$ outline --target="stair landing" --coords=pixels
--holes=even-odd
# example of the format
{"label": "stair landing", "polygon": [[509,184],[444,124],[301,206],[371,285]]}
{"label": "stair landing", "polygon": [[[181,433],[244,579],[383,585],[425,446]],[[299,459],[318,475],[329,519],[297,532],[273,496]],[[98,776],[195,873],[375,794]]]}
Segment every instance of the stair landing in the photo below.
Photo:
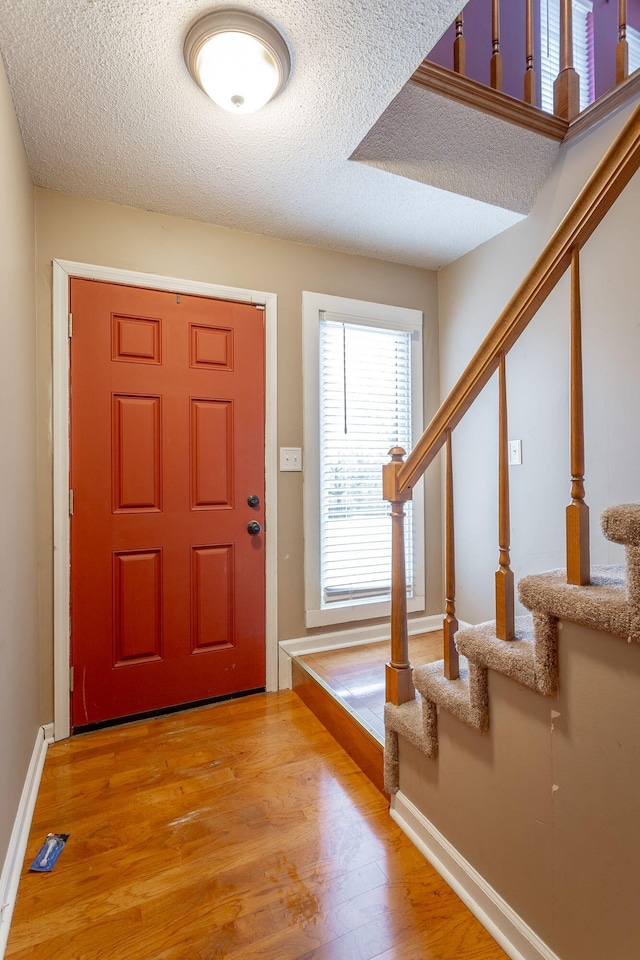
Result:
{"label": "stair landing", "polygon": [[[293,689],[378,788],[384,792],[383,771],[385,681],[385,667],[390,655],[390,640],[295,657],[292,664]],[[415,667],[441,659],[443,639],[442,630],[409,637],[410,660]]]}

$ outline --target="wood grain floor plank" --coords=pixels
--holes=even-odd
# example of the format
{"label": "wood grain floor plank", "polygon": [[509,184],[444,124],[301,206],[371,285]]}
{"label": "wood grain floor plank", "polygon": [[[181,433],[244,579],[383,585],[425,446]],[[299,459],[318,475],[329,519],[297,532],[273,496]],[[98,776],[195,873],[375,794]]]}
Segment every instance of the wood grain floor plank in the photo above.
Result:
{"label": "wood grain floor plank", "polygon": [[[385,800],[294,693],[282,691],[84,735],[51,747],[46,761],[5,960],[299,960],[390,960],[394,957],[410,960],[504,960],[505,955],[389,818]],[[51,875],[30,874],[26,870],[48,830],[70,832],[70,840]]]}
{"label": "wood grain floor plank", "polygon": [[[385,697],[384,666],[390,655],[390,641],[384,641],[301,656],[297,658],[308,666],[345,700],[356,713],[362,712],[364,722],[370,722],[370,713],[377,718],[381,731],[384,732],[383,718]],[[410,659],[414,666],[422,665],[442,658],[443,634],[441,630],[410,637]]]}

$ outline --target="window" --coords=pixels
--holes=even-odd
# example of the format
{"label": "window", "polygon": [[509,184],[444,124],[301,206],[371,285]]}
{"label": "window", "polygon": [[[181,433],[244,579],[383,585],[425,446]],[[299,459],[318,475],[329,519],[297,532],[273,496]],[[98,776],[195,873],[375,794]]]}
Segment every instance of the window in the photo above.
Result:
{"label": "window", "polygon": [[[595,98],[593,40],[593,5],[591,0],[573,0],[573,51],[574,67],[580,78],[580,110],[585,109]],[[541,85],[541,105],[543,110],[553,113],[553,85],[560,69],[560,0],[540,0],[541,32],[541,50],[540,63]]]}
{"label": "window", "polygon": [[[391,524],[388,503],[382,499],[382,464],[389,462],[388,450],[397,444],[409,451],[422,431],[422,317],[421,312],[305,292],[303,296],[304,332],[305,454],[304,492],[305,504],[305,602],[307,627],[387,615],[390,609],[391,571]],[[406,506],[405,539],[409,610],[424,609],[424,550],[422,484]]]}
{"label": "window", "polygon": [[628,60],[629,74],[640,68],[640,31],[628,26],[627,29],[628,53]]}

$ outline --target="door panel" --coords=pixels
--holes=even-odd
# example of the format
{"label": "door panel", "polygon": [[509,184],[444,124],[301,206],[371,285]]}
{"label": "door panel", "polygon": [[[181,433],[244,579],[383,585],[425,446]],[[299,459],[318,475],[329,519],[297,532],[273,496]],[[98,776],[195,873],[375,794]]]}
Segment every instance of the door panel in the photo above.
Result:
{"label": "door panel", "polygon": [[161,482],[162,474],[161,451],[161,400],[159,396],[149,397],[114,395],[113,400],[112,435],[113,441],[113,512],[161,511]]}
{"label": "door panel", "polygon": [[[70,283],[74,330],[71,347],[71,485],[74,491],[74,514],[71,520],[72,656],[74,668],[73,723],[74,727],[260,687],[265,684],[264,589],[264,533],[249,537],[247,523],[257,519],[264,528],[264,346],[263,312],[250,305],[75,279]],[[249,493],[261,497],[258,511],[246,505]]]}
{"label": "door panel", "polygon": [[190,412],[191,432],[190,458],[191,464],[192,496],[191,507],[196,510],[222,508],[232,508],[234,452],[233,447],[233,405],[230,401],[192,399]]}

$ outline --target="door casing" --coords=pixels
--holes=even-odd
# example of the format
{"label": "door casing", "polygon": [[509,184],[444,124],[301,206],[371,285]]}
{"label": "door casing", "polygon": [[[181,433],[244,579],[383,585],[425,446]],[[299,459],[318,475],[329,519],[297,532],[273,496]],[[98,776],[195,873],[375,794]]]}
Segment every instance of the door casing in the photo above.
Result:
{"label": "door casing", "polygon": [[71,277],[106,281],[187,294],[263,304],[265,309],[265,513],[268,526],[266,542],[266,690],[278,690],[277,588],[277,294],[270,293],[56,259],[53,263],[53,364],[52,381],[53,403],[52,428],[53,435],[54,601],[54,741],[70,736],[70,614],[69,421],[70,411],[69,382],[69,282]]}

